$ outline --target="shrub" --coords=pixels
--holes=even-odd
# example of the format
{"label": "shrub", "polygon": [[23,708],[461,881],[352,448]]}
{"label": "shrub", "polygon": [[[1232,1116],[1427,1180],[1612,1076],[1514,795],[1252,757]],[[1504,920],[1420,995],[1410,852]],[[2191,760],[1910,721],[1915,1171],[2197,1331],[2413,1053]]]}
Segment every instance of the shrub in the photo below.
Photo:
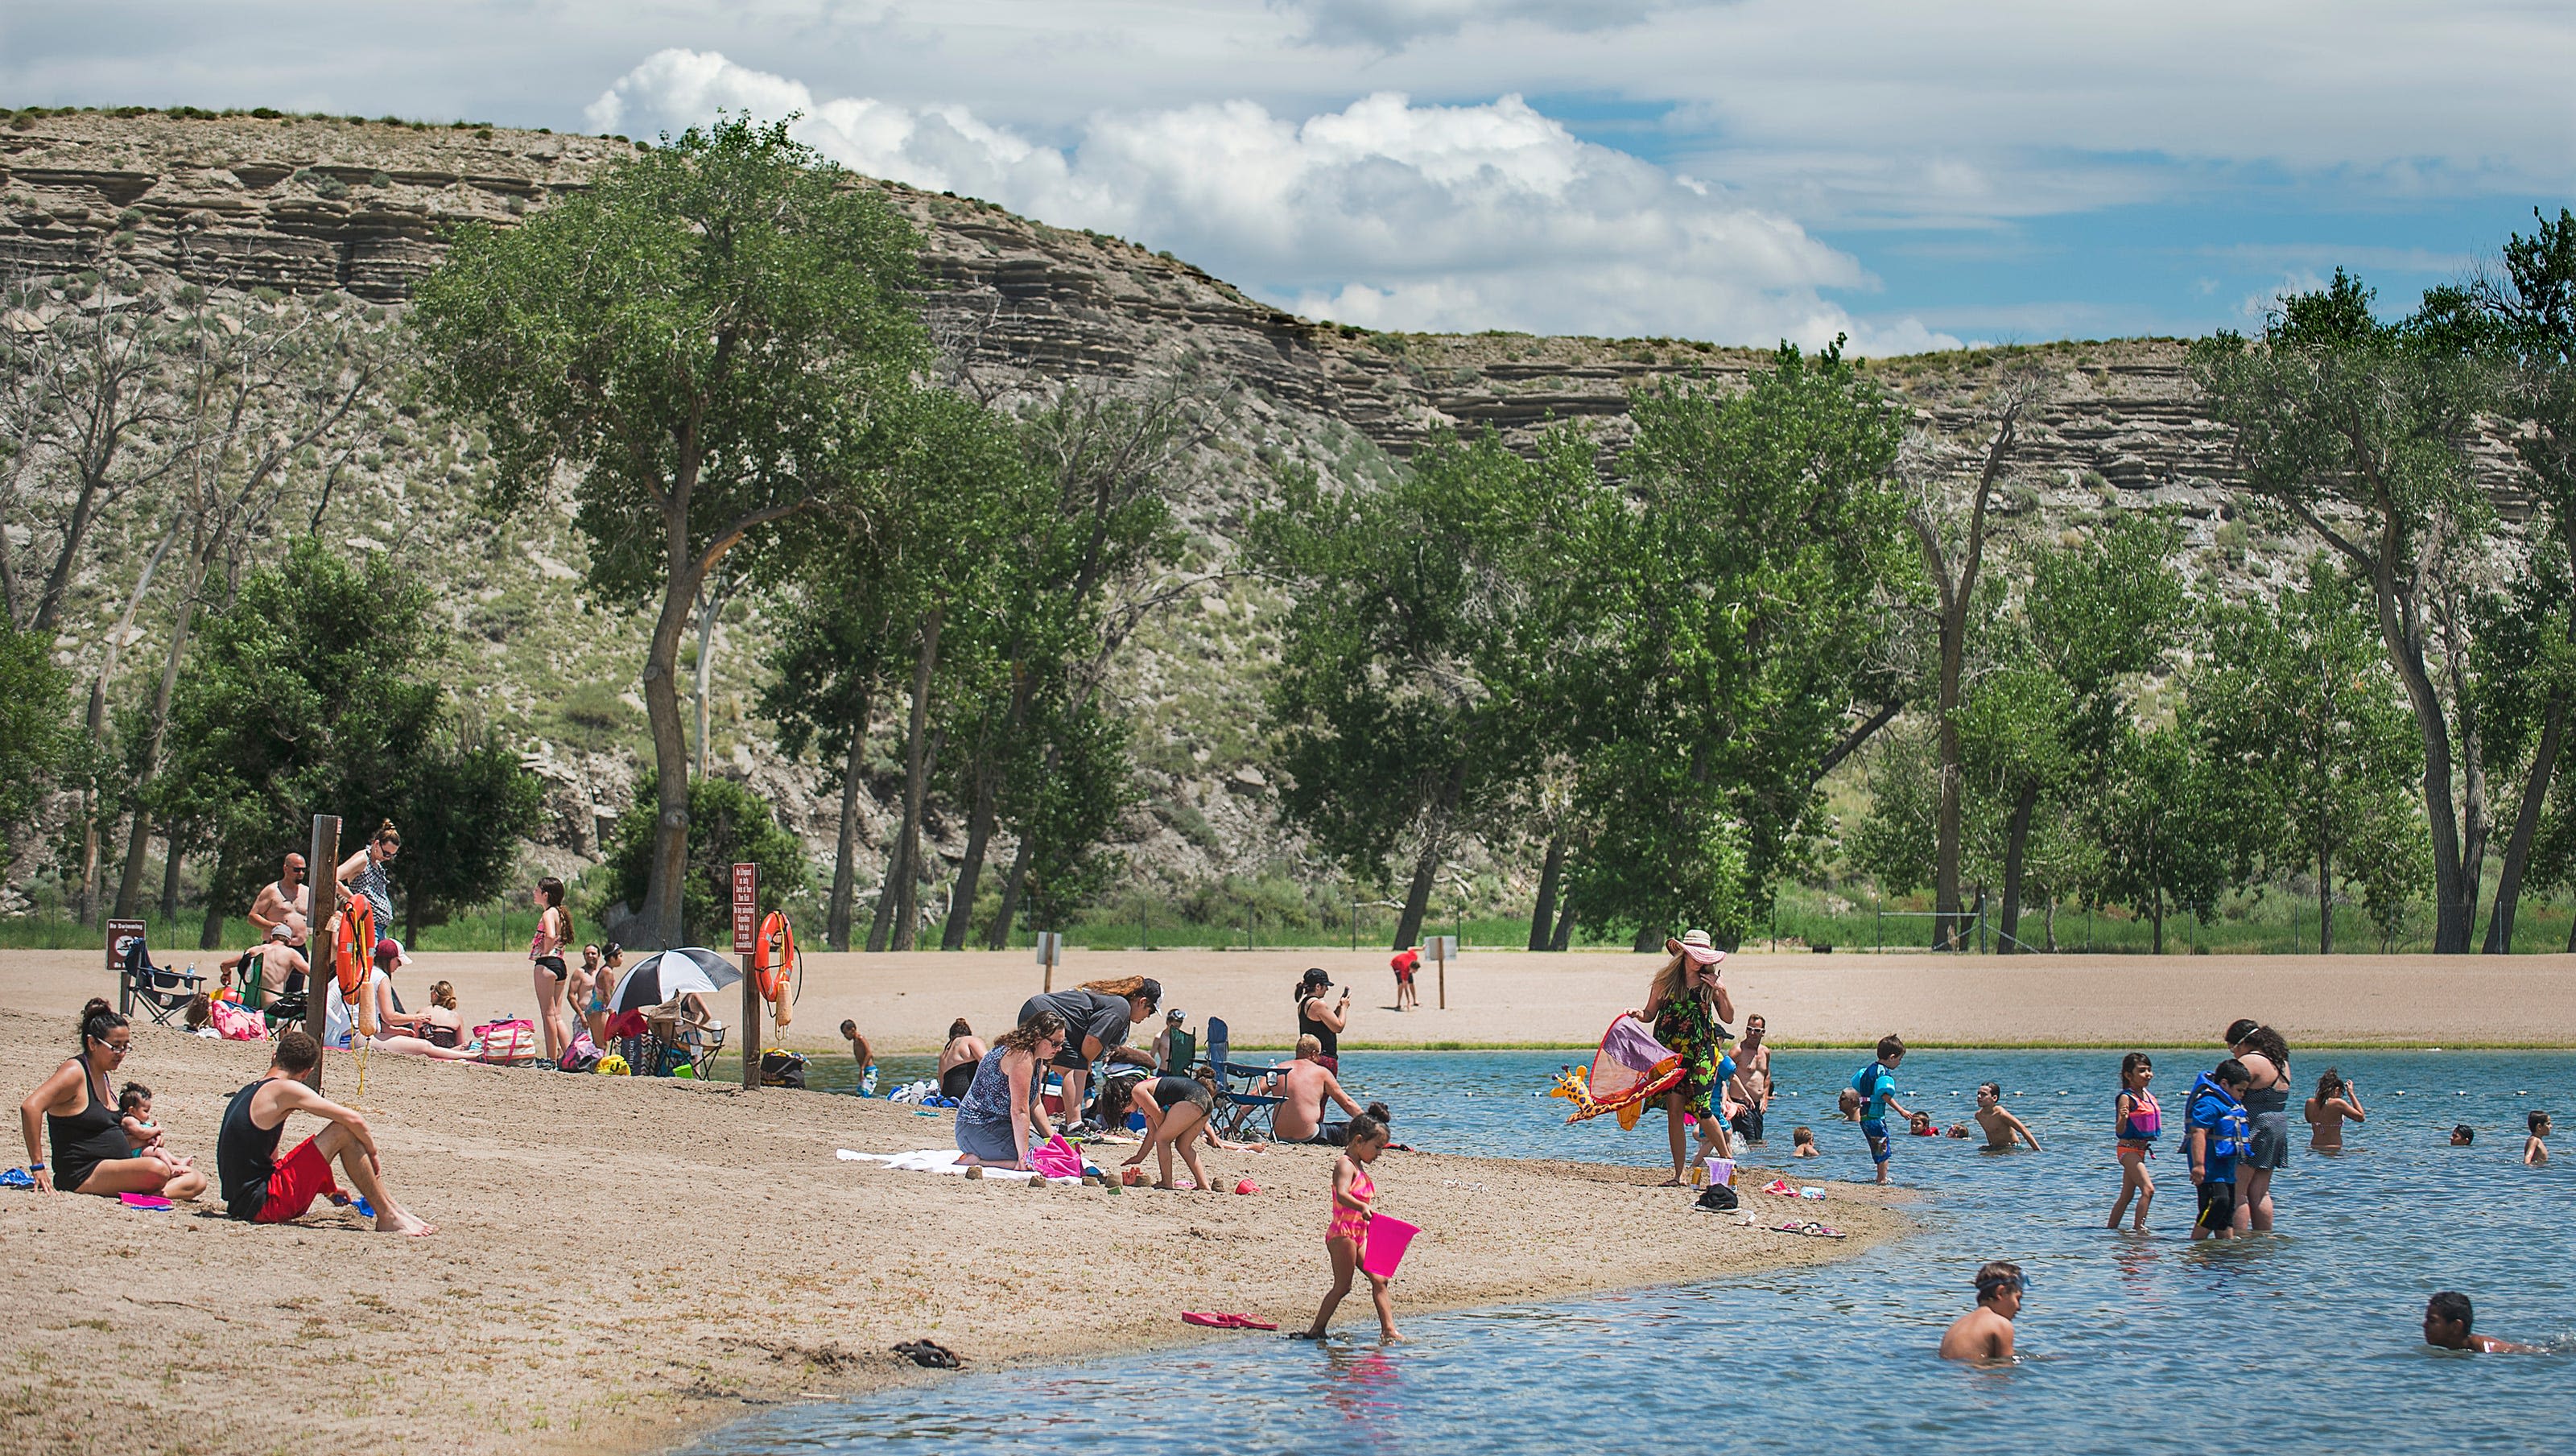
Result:
{"label": "shrub", "polygon": [[[808,873],[801,842],[778,825],[769,804],[738,783],[704,777],[690,785],[687,869],[682,881],[683,938],[719,950],[730,947],[730,876],[733,863],[750,862],[759,865],[760,907],[765,914],[806,888]],[[632,806],[616,821],[605,847],[611,899],[639,910],[648,889],[656,820],[657,774],[648,770],[638,782]]]}

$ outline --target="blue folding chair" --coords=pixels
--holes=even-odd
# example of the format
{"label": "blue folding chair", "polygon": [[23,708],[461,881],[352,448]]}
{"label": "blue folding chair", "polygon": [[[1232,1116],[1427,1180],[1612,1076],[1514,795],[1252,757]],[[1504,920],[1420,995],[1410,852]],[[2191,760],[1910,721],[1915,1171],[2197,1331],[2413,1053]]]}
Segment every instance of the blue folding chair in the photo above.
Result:
{"label": "blue folding chair", "polygon": [[1222,1115],[1226,1118],[1223,1130],[1227,1136],[1241,1136],[1248,1128],[1266,1139],[1274,1137],[1273,1124],[1276,1109],[1286,1099],[1262,1094],[1257,1089],[1274,1074],[1271,1067],[1240,1064],[1229,1062],[1230,1038],[1225,1021],[1211,1016],[1208,1021],[1208,1065],[1211,1070]]}

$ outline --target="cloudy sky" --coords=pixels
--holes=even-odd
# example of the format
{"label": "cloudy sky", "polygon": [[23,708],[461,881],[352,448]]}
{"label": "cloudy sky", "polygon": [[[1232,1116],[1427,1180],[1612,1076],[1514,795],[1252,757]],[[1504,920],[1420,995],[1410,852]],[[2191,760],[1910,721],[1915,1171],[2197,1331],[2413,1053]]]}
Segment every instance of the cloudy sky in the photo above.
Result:
{"label": "cloudy sky", "polygon": [[291,1],[0,3],[0,103],[282,106],[649,135],[732,109],[803,114],[802,137],[847,165],[1168,249],[1298,312],[1384,327],[1672,335],[1753,344],[1845,334],[1877,352],[1970,342],[2194,332],[2250,321],[2276,293],[2346,264],[2398,305],[2488,253],[2538,205],[2576,204],[2576,22],[2563,0],[2159,0],[2151,5],[2048,0],[581,0]]}

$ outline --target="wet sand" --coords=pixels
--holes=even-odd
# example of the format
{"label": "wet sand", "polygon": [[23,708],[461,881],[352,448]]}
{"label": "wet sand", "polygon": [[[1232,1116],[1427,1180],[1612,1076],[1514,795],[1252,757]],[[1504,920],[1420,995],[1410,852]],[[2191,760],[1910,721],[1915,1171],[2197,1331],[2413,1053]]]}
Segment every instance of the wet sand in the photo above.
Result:
{"label": "wet sand", "polygon": [[[2128,956],[1939,957],[1928,954],[1745,954],[1731,957],[1724,972],[1740,1015],[1760,1011],[1782,1044],[1861,1045],[1893,1030],[1917,1045],[2209,1045],[2239,1015],[2269,1021],[2295,1045],[2576,1046],[2576,957]],[[1385,951],[1069,952],[1055,985],[1137,973],[1155,977],[1194,1030],[1218,1015],[1243,1047],[1286,1047],[1295,1037],[1291,990],[1303,968],[1319,964],[1354,990],[1349,1042],[1356,1047],[1590,1046],[1619,1011],[1641,1005],[1658,957],[1613,953],[1468,952],[1449,969],[1447,1010],[1438,1010],[1435,971],[1426,963],[1418,982],[1423,1009],[1397,1015]],[[1025,952],[809,955],[809,979],[785,1041],[804,1051],[836,1047],[839,1021],[853,1018],[879,1051],[935,1051],[951,1019],[963,1016],[987,1036],[1012,1024],[1022,1000],[1041,989],[1041,969]],[[534,1014],[531,970],[523,954],[424,954],[397,982],[408,1001],[423,998],[432,980],[451,979],[470,1018]],[[0,951],[0,1006],[67,1010],[84,994],[113,994],[98,953]]]}
{"label": "wet sand", "polygon": [[[1180,1310],[1252,1311],[1294,1329],[1323,1293],[1328,1149],[1207,1154],[1222,1187],[1250,1176],[1260,1195],[1028,1188],[839,1162],[834,1153],[948,1146],[948,1118],[842,1096],[370,1058],[362,1095],[348,1054],[330,1054],[326,1090],[368,1110],[396,1193],[442,1232],[419,1242],[378,1235],[325,1204],[288,1228],[237,1225],[208,1206],[142,1214],[97,1197],[0,1192],[0,1244],[21,1299],[0,1353],[0,1451],[269,1453],[275,1451],[602,1452],[657,1450],[764,1402],[834,1396],[925,1375],[888,1353],[895,1341],[931,1337],[963,1354],[968,1371],[1215,1338],[1266,1338],[1184,1327]],[[1377,1171],[1384,1210],[1424,1226],[1398,1282],[1398,1315],[1748,1272],[1843,1255],[1904,1227],[1903,1218],[1858,1189],[1780,1211],[1826,1217],[1855,1236],[1846,1243],[1796,1238],[1697,1213],[1643,1169],[1389,1152]],[[224,1098],[266,1067],[265,1045],[206,1041],[144,1025],[123,1075],[151,1084],[170,1145],[209,1168]],[[61,984],[42,1013],[0,1009],[0,1083],[22,1094],[72,1050],[71,1012],[88,985]],[[1373,1339],[1364,1292],[1343,1306],[1343,1326]]]}

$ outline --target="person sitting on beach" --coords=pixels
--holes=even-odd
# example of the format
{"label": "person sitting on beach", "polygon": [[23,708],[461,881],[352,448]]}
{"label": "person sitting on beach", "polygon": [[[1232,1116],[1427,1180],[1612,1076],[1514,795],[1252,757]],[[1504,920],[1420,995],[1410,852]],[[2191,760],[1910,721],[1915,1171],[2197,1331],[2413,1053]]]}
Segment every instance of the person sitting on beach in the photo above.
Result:
{"label": "person sitting on beach", "polygon": [[289,943],[289,927],[280,925],[271,927],[263,944],[218,961],[220,984],[231,991],[232,998],[251,1011],[265,1011],[282,998],[304,993],[310,969],[308,960]]}
{"label": "person sitting on beach", "polygon": [[1198,1161],[1197,1145],[1208,1128],[1214,1104],[1213,1090],[1199,1078],[1168,1075],[1121,1074],[1105,1080],[1098,1107],[1098,1120],[1103,1126],[1118,1127],[1131,1111],[1145,1119],[1143,1144],[1121,1166],[1138,1167],[1151,1155],[1159,1157],[1158,1189],[1174,1190],[1173,1155],[1176,1147],[1198,1190],[1218,1191]]}
{"label": "person sitting on beach", "polygon": [[1981,1266],[1975,1278],[1976,1307],[1953,1322],[1940,1342],[1938,1353],[1941,1359],[1975,1362],[2006,1362],[2014,1357],[2014,1320],[2022,1306],[2025,1280],[2017,1263],[1994,1261]]}
{"label": "person sitting on beach", "polygon": [[162,1132],[151,1118],[152,1091],[149,1087],[138,1082],[129,1082],[119,1092],[119,1122],[127,1140],[129,1154],[135,1156],[159,1152],[167,1159]]}
{"label": "person sitting on beach", "polygon": [[2314,1094],[2305,1105],[2304,1118],[2312,1127],[2311,1150],[2321,1152],[2339,1152],[2343,1150],[2343,1122],[2366,1122],[2366,1112],[2358,1097],[2357,1088],[2340,1074],[2337,1068],[2330,1066],[2321,1077]]}
{"label": "person sitting on beach", "polygon": [[1820,1156],[1820,1150],[1817,1146],[1814,1133],[1810,1127],[1802,1125],[1793,1128],[1793,1145],[1792,1158],[1810,1158]]}
{"label": "person sitting on beach", "polygon": [[1188,1058],[1183,1059],[1184,1065],[1174,1065],[1174,1053],[1179,1039],[1189,1035],[1184,1029],[1185,1013],[1181,1008],[1170,1008],[1165,1013],[1163,1026],[1151,1043],[1152,1067],[1163,1075],[1189,1076]]}
{"label": "person sitting on beach", "polygon": [[843,1038],[851,1043],[854,1058],[857,1068],[857,1094],[863,1097],[874,1095],[878,1084],[878,1075],[870,1044],[860,1032],[854,1020],[845,1019],[838,1028]]}
{"label": "person sitting on beach", "polygon": [[438,1049],[457,1049],[465,1041],[463,1021],[452,982],[442,980],[432,984],[429,990],[430,1006],[421,1013],[414,1029],[415,1035]]}
{"label": "person sitting on beach", "polygon": [[2197,1079],[2188,1102],[2185,1142],[2192,1180],[2198,1189],[2199,1208],[2190,1237],[2194,1240],[2235,1237],[2237,1160],[2243,1155],[2248,1134],[2241,1094],[2252,1078],[2243,1064],[2231,1057]]}
{"label": "person sitting on beach", "polygon": [[1056,1014],[1066,1031],[1054,1061],[1063,1081],[1063,1106],[1067,1122],[1078,1127],[1092,1062],[1103,1060],[1148,1068],[1153,1064],[1150,1053],[1126,1045],[1132,1026],[1146,1020],[1160,1006],[1160,982],[1141,976],[1087,983],[1071,990],[1030,997],[1020,1008],[1019,1021],[1024,1025],[1040,1013]]}
{"label": "person sitting on beach", "polygon": [[2541,1348],[2472,1333],[2474,1314],[2472,1302],[2464,1293],[2448,1290],[2435,1293],[2428,1302],[2423,1319],[2423,1338],[2426,1345],[2448,1350],[2478,1353],[2543,1353]]}
{"label": "person sitting on beach", "polygon": [[[1369,1167],[1387,1147],[1387,1129],[1373,1117],[1363,1115],[1352,1120],[1346,1150],[1335,1160],[1332,1185],[1332,1215],[1325,1240],[1335,1281],[1302,1339],[1324,1339],[1335,1310],[1350,1290],[1368,1238],[1376,1191]],[[1380,1320],[1382,1339],[1401,1340],[1393,1323],[1389,1278],[1368,1272],[1373,1303]]]}
{"label": "person sitting on beach", "polygon": [[937,1074],[940,1095],[954,1102],[963,1098],[975,1075],[977,1066],[988,1049],[983,1040],[975,1036],[968,1022],[961,1018],[953,1021],[939,1057]]}
{"label": "person sitting on beach", "polygon": [[[129,1022],[103,998],[90,998],[80,1015],[77,1034],[80,1053],[60,1066],[21,1103],[22,1132],[28,1155],[27,1170],[39,1191],[64,1191],[113,1198],[129,1193],[192,1201],[208,1186],[203,1174],[154,1152],[135,1156],[117,1110],[118,1100],[111,1091],[110,1074],[123,1066],[133,1038]],[[50,1139],[54,1157],[49,1168],[41,1139]]]}
{"label": "person sitting on beach", "polygon": [[1327,1099],[1355,1119],[1365,1111],[1341,1086],[1335,1074],[1316,1059],[1321,1048],[1318,1039],[1310,1035],[1299,1038],[1296,1059],[1279,1072],[1275,1094],[1283,1100],[1273,1111],[1272,1128],[1276,1139],[1285,1142],[1341,1146],[1347,1142],[1349,1123],[1325,1124],[1324,1105]]}
{"label": "person sitting on beach", "polygon": [[2473,1147],[2475,1133],[2472,1126],[2465,1123],[2455,1125],[2450,1134],[2449,1145],[2453,1147]]}
{"label": "person sitting on beach", "polygon": [[2024,1122],[2002,1106],[2000,1083],[1988,1082],[1978,1087],[1975,1118],[1987,1137],[1984,1152],[2012,1152],[2017,1137],[2036,1153],[2041,1147]]}
{"label": "person sitting on beach", "polygon": [[[285,1223],[300,1217],[317,1197],[346,1203],[331,1169],[334,1160],[373,1209],[376,1231],[422,1237],[437,1231],[402,1208],[383,1179],[381,1157],[365,1118],[355,1110],[324,1098],[303,1080],[320,1064],[321,1048],[299,1028],[282,1032],[266,1075],[233,1093],[219,1125],[217,1161],[228,1214],[234,1219],[261,1224]],[[325,1120],[326,1127],[299,1143],[282,1161],[275,1154],[287,1118],[299,1110]]]}
{"label": "person sitting on beach", "polygon": [[1030,1149],[1054,1136],[1038,1100],[1045,1064],[1061,1052],[1069,1035],[1063,1020],[1053,1012],[1041,1011],[996,1040],[979,1062],[958,1108],[953,1136],[963,1164],[1033,1171]]}
{"label": "person sitting on beach", "polygon": [[2546,1112],[2532,1111],[2527,1116],[2527,1137],[2523,1160],[2526,1166],[2545,1166],[2549,1160],[2549,1153],[2544,1140],[2551,1130],[2551,1118]]}
{"label": "person sitting on beach", "polygon": [[412,961],[396,940],[379,939],[371,956],[372,966],[358,993],[359,1006],[371,1009],[371,1016],[359,1016],[355,1007],[339,995],[335,985],[325,990],[325,1043],[344,1049],[351,1048],[364,1020],[372,1019],[375,1027],[369,1041],[370,1049],[454,1061],[476,1060],[478,1050],[450,1044],[443,1046],[425,1036],[422,1029],[442,1024],[430,1012],[406,1013],[395,1008],[390,979],[394,972],[410,965]]}

